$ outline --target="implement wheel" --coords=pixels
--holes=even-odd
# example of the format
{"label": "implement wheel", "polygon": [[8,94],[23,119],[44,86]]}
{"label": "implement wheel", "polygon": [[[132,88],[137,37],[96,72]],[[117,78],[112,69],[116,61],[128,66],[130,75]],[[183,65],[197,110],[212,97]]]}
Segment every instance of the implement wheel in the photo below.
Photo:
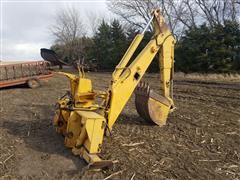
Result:
{"label": "implement wheel", "polygon": [[27,84],[30,88],[34,89],[39,87],[40,85],[40,83],[38,79],[34,78],[33,79],[29,79],[27,82]]}

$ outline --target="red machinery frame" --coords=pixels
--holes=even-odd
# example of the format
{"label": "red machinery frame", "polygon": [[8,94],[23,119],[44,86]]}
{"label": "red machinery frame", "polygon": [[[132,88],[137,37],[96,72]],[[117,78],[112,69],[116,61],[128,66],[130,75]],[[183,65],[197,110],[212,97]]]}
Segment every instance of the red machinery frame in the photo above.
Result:
{"label": "red machinery frame", "polygon": [[[50,70],[50,63],[46,61],[32,61],[28,62],[20,63],[6,64],[2,64],[0,63],[1,76],[0,83],[0,88],[6,87],[23,84],[27,83],[28,81],[32,79],[39,80],[47,79],[53,76],[53,74]],[[12,74],[10,76],[10,70]],[[24,71],[25,69],[25,73]]]}

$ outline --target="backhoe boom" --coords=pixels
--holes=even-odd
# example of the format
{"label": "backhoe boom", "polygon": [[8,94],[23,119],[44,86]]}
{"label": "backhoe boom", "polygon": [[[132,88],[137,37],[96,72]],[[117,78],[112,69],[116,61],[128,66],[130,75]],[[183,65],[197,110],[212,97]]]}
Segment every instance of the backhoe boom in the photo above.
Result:
{"label": "backhoe boom", "polygon": [[[108,125],[110,129],[111,129],[122,110],[131,96],[134,90],[142,78],[152,61],[156,54],[160,51],[160,57],[159,61],[161,82],[160,83],[163,92],[163,96],[167,98],[173,107],[173,102],[170,96],[170,85],[171,83],[174,54],[174,45],[175,41],[170,31],[164,21],[158,10],[153,12],[154,27],[155,29],[155,34],[150,41],[142,51],[131,64],[127,68],[126,66],[130,59],[129,56],[132,56],[137,47],[136,46],[140,44],[139,39],[143,37],[143,34],[136,35],[138,42],[137,44],[134,39],[133,44],[132,44],[117,67],[113,74],[113,79],[112,83],[110,87],[111,96],[110,101],[110,105],[108,117]],[[121,73],[123,73],[119,76],[116,76]]]}

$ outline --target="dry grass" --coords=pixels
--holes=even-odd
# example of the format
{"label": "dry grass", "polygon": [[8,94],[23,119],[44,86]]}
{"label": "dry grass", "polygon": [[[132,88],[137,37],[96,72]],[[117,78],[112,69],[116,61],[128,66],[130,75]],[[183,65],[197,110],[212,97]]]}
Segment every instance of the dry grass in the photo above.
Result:
{"label": "dry grass", "polygon": [[[177,79],[184,79],[210,81],[227,81],[240,82],[240,73],[230,73],[232,74],[227,73],[215,74],[214,73],[208,74],[196,73],[192,73],[186,74],[182,72],[175,72],[174,76],[176,80]],[[54,67],[54,69],[56,72],[61,71],[72,73],[73,73],[77,74],[77,70],[70,68],[66,66],[64,66],[64,70],[59,70],[58,67]],[[158,77],[159,79],[159,73],[147,73],[145,74],[149,77]],[[98,76],[99,74],[111,74],[111,72],[106,72],[102,71],[104,72],[97,72]],[[90,73],[90,74],[94,74],[96,72],[90,72]],[[89,72],[87,72],[85,73],[88,74]]]}
{"label": "dry grass", "polygon": [[175,72],[175,77],[178,78],[184,78],[198,80],[207,80],[205,81],[211,80],[220,81],[224,80],[225,81],[235,81],[240,82],[240,74],[223,74],[225,73],[219,74],[204,74],[196,73],[186,74],[181,72],[177,72],[176,74]]}

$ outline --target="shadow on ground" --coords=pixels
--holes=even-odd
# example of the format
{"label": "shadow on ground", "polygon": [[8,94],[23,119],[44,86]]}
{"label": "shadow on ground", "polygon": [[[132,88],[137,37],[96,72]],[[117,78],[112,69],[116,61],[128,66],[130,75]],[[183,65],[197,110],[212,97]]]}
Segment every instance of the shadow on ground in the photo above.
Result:
{"label": "shadow on ground", "polygon": [[25,147],[23,154],[28,155],[28,150],[31,154],[33,149],[35,151],[41,152],[39,159],[42,160],[48,160],[53,155],[61,156],[65,159],[71,160],[75,166],[74,170],[66,171],[63,168],[64,173],[69,175],[73,175],[78,173],[84,170],[87,165],[81,158],[73,155],[70,149],[67,149],[64,145],[64,138],[60,135],[56,133],[52,124],[53,111],[54,107],[47,105],[36,105],[29,109],[23,105],[22,110],[22,115],[16,114],[11,116],[11,118],[3,120],[2,127],[4,129],[11,135],[23,141],[19,146],[22,146],[23,143]]}

